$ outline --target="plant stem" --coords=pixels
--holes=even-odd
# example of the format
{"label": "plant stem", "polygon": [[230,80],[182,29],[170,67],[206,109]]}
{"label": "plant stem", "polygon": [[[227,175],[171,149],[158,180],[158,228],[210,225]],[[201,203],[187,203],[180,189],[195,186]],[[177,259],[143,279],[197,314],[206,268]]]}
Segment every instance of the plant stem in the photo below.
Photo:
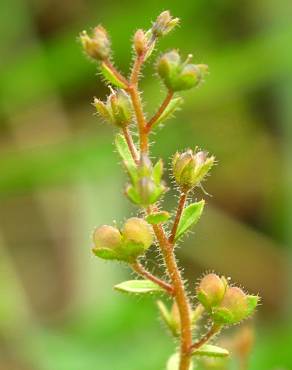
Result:
{"label": "plant stem", "polygon": [[214,324],[206,334],[198,341],[191,345],[190,350],[191,353],[198,349],[203,345],[207,343],[212,337],[220,331],[221,327],[220,325],[216,325]]}
{"label": "plant stem", "polygon": [[140,155],[143,153],[147,153],[148,151],[148,136],[146,132],[145,131],[146,121],[143,113],[141,100],[139,94],[138,90],[136,86],[131,85],[128,89],[132,102],[136,117],[139,132],[140,146]]}
{"label": "plant stem", "polygon": [[171,234],[169,238],[169,242],[172,244],[174,244],[174,242],[177,230],[182,213],[184,209],[187,197],[187,192],[183,192],[185,193],[181,193],[177,209],[176,217],[175,218],[171,232]]}
{"label": "plant stem", "polygon": [[[189,370],[191,359],[191,355],[189,351],[192,344],[192,334],[191,327],[190,306],[189,301],[187,296],[182,278],[177,264],[173,250],[173,245],[169,241],[163,228],[162,225],[153,225],[153,229],[163,254],[168,274],[171,280],[173,289],[174,289],[173,294],[177,304],[180,316],[181,328],[180,362],[179,370]],[[131,83],[127,89],[130,95],[135,113],[138,127],[140,142],[140,155],[143,153],[148,153],[149,146],[148,143],[148,133],[146,130],[146,122],[138,89],[138,78],[144,57],[138,57],[135,61],[131,76]],[[147,212],[150,213],[152,208],[150,206]]]}
{"label": "plant stem", "polygon": [[153,125],[155,124],[162,114],[167,107],[170,102],[172,98],[174,93],[173,92],[169,90],[167,95],[158,110],[155,114],[149,121],[146,126],[147,133],[148,132],[150,132]]}
{"label": "plant stem", "polygon": [[152,281],[163,288],[168,293],[171,295],[173,295],[173,288],[171,285],[152,274],[144,268],[144,266],[137,261],[131,265],[134,271]]}
{"label": "plant stem", "polygon": [[179,370],[189,370],[190,363],[191,359],[189,351],[192,342],[191,321],[188,297],[185,291],[184,285],[176,261],[172,246],[169,242],[163,229],[161,225],[152,225],[163,254],[167,270],[173,286],[175,299],[177,304],[180,316],[181,328],[181,335],[180,358],[180,365]]}
{"label": "plant stem", "polygon": [[139,158],[138,153],[135,145],[133,141],[132,136],[130,132],[128,127],[126,126],[125,128],[124,126],[122,130],[127,143],[128,147],[135,162],[138,166]]}

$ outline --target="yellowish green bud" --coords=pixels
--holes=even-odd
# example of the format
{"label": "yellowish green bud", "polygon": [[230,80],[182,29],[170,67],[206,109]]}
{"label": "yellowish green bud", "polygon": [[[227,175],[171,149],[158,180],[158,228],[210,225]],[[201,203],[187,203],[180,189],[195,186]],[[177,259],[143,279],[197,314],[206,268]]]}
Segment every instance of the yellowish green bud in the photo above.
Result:
{"label": "yellowish green bud", "polygon": [[85,30],[81,33],[80,38],[83,48],[88,55],[92,58],[96,60],[104,60],[108,58],[111,52],[111,45],[110,40],[106,31],[101,25],[95,27],[90,37]]}
{"label": "yellowish green bud", "polygon": [[114,125],[119,127],[123,127],[127,126],[130,122],[132,118],[132,108],[131,101],[129,97],[125,91],[121,89],[113,90],[112,89],[112,93],[108,97],[107,101],[103,102],[96,98],[95,98],[93,103],[99,115],[104,119]]}
{"label": "yellowish green bud", "polygon": [[224,296],[226,288],[226,280],[221,278],[217,274],[211,273],[204,276],[200,282],[197,288],[197,298],[208,311],[213,307],[218,305],[222,300]]}
{"label": "yellowish green bud", "polygon": [[116,228],[108,225],[104,225],[95,229],[93,236],[94,245],[93,252],[96,255],[101,258],[108,259],[118,259],[118,251],[122,244],[122,237],[120,231]]}
{"label": "yellowish green bud", "polygon": [[207,65],[199,64],[197,65],[188,63],[192,56],[190,54],[184,63],[182,62],[179,54],[175,49],[161,56],[157,64],[157,71],[167,88],[172,91],[176,91],[187,90],[194,87],[199,85],[201,83],[208,72],[208,68]]}
{"label": "yellowish green bud", "polygon": [[259,301],[259,297],[250,295],[246,295],[240,288],[236,287],[227,287],[224,297],[219,306],[214,309],[212,316],[215,323],[222,324],[234,324],[238,323],[253,313]]}
{"label": "yellowish green bud", "polygon": [[148,38],[147,38],[145,33],[142,29],[138,29],[140,30],[137,30],[134,36],[134,48],[138,56],[139,56],[145,53],[147,49],[148,45]]}
{"label": "yellowish green bud", "polygon": [[142,246],[145,251],[147,249],[152,245],[153,241],[153,233],[150,225],[143,219],[135,217],[134,217],[127,220],[122,231],[124,240],[124,242],[128,242],[138,244]]}
{"label": "yellowish green bud", "polygon": [[210,170],[214,163],[216,157],[208,157],[206,152],[201,151],[195,152],[189,150],[183,153],[175,153],[173,160],[173,174],[177,183],[183,191],[187,191],[200,184],[200,183],[204,178]]}
{"label": "yellowish green bud", "polygon": [[170,13],[169,11],[163,11],[157,18],[152,27],[152,32],[155,37],[160,37],[165,35],[171,31],[179,22],[179,18],[173,18]]}

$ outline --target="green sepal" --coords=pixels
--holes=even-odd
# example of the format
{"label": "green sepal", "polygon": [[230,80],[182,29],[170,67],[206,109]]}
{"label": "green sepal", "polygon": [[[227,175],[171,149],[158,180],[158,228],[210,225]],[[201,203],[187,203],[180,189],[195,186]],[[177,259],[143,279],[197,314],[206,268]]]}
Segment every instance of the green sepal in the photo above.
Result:
{"label": "green sepal", "polygon": [[153,179],[156,185],[158,185],[160,184],[163,172],[163,163],[162,159],[159,159],[155,165],[154,165],[152,173]]}
{"label": "green sepal", "polygon": [[164,291],[160,286],[149,280],[129,280],[116,285],[113,287],[117,290],[124,293],[135,294],[139,294],[158,293],[163,293]]}
{"label": "green sepal", "polygon": [[120,260],[118,253],[117,254],[115,250],[108,248],[93,248],[92,251],[97,257],[108,260]]}
{"label": "green sepal", "polygon": [[145,251],[144,247],[142,243],[136,243],[130,240],[129,241],[125,241],[119,249],[118,252],[120,259],[126,262],[131,263],[135,262],[138,256],[144,253]]}
{"label": "green sepal", "polygon": [[126,88],[127,88],[126,84],[119,80],[107,65],[103,62],[102,62],[100,66],[100,69],[102,74],[107,81],[117,87],[125,89]]}
{"label": "green sepal", "polygon": [[229,351],[225,349],[218,346],[207,344],[206,344],[192,352],[192,355],[195,356],[199,356],[218,357],[225,357],[229,356]]}
{"label": "green sepal", "polygon": [[[167,363],[167,370],[179,370],[179,363],[180,357],[179,353],[174,353],[169,359]],[[193,370],[194,368],[192,361],[189,368],[189,370]]]}
{"label": "green sepal", "polygon": [[247,302],[247,316],[249,316],[254,313],[255,310],[260,300],[260,297],[256,295],[248,295],[246,296]]}
{"label": "green sepal", "polygon": [[179,109],[183,102],[183,98],[181,97],[176,97],[172,99],[171,100],[168,105],[164,111],[158,119],[154,124],[153,127],[155,127],[166,120],[170,118],[171,118],[172,114],[173,114]]}
{"label": "green sepal", "polygon": [[179,335],[179,330],[175,322],[174,321],[170,311],[168,309],[163,302],[159,300],[158,302],[157,300],[157,304],[161,317],[168,328],[174,337],[178,337]]}
{"label": "green sepal", "polygon": [[179,223],[175,237],[175,240],[179,239],[190,227],[197,223],[202,213],[204,208],[205,203],[204,199],[199,202],[193,203],[186,207],[183,212],[180,220]]}
{"label": "green sepal", "polygon": [[148,223],[153,225],[166,222],[170,217],[170,214],[166,211],[161,211],[159,212],[153,213],[146,216],[146,220]]}
{"label": "green sepal", "polygon": [[129,149],[126,141],[123,135],[119,134],[117,134],[115,140],[115,145],[119,154],[122,159],[125,166],[131,178],[134,183],[137,179],[137,167],[132,157],[131,153]]}

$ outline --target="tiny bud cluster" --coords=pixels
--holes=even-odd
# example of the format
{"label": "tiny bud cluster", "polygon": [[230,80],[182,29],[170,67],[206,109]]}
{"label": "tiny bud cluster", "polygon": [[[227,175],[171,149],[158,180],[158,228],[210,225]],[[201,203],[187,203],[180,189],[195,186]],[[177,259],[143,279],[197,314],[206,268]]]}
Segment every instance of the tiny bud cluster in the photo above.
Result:
{"label": "tiny bud cluster", "polygon": [[110,40],[106,31],[101,25],[95,27],[90,37],[85,30],[80,34],[80,39],[85,52],[92,58],[99,61],[107,59],[110,55],[111,51],[111,45]]}
{"label": "tiny bud cluster", "polygon": [[149,224],[143,219],[134,217],[127,220],[121,230],[111,226],[105,225],[98,227],[94,232],[93,236],[94,246],[92,250],[95,255],[103,259],[116,260],[132,263],[152,245],[153,241],[153,233]]}

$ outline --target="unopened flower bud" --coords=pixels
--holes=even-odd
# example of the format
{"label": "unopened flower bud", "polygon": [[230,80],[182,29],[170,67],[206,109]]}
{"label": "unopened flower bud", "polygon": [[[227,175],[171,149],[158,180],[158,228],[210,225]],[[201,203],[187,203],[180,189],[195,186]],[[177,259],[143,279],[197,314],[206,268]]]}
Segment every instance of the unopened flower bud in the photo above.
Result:
{"label": "unopened flower bud", "polygon": [[179,18],[174,18],[171,16],[169,11],[163,11],[157,18],[152,27],[152,31],[154,36],[159,37],[163,36],[170,32],[179,22]]}
{"label": "unopened flower bud", "polygon": [[134,36],[134,47],[136,52],[139,56],[146,52],[148,44],[148,40],[146,36],[144,31],[142,29],[138,29],[140,30],[137,30]]}
{"label": "unopened flower bud", "polygon": [[234,324],[239,322],[248,316],[249,313],[247,296],[240,288],[236,287],[227,287],[224,297],[219,306],[215,308],[213,317],[214,321],[220,324]]}
{"label": "unopened flower bud", "polygon": [[183,191],[187,191],[191,189],[197,185],[202,181],[209,171],[213,165],[215,160],[214,156],[208,157],[206,152],[198,151],[200,152],[193,152],[191,149],[183,153],[176,153],[173,159],[173,174],[177,183]]}
{"label": "unopened flower bud", "polygon": [[104,225],[95,229],[93,236],[94,246],[93,250],[94,254],[101,258],[108,259],[118,259],[118,255],[117,252],[120,247],[122,243],[122,237],[120,231],[116,228],[108,225]]}
{"label": "unopened flower bud", "polygon": [[213,273],[204,276],[197,288],[197,297],[204,307],[208,310],[217,305],[221,302],[224,296],[226,288],[226,280],[221,278],[217,275]]}
{"label": "unopened flower bud", "polygon": [[134,217],[127,220],[122,231],[124,240],[127,243],[131,243],[136,244],[140,246],[145,250],[147,249],[152,245],[153,241],[153,235],[151,227],[144,219]]}
{"label": "unopened flower bud", "polygon": [[132,108],[130,99],[126,92],[125,93],[123,89],[118,89],[110,95],[109,100],[111,105],[112,113],[115,125],[119,126],[120,127],[124,127],[129,124],[132,117]]}
{"label": "unopened flower bud", "polygon": [[109,56],[111,51],[111,47],[110,40],[106,31],[100,24],[99,26],[95,27],[93,31],[91,36],[88,35],[86,31],[83,31],[80,36],[81,43],[86,53],[92,58],[96,60],[106,60]]}
{"label": "unopened flower bud", "polygon": [[179,54],[176,50],[174,50],[164,54],[158,61],[157,66],[158,75],[159,74],[167,88],[172,91],[176,91],[187,90],[196,86],[202,81],[207,73],[208,69],[207,65],[199,64],[197,65],[188,63],[192,56],[190,54],[184,63],[182,62]]}
{"label": "unopened flower bud", "polygon": [[118,88],[115,92],[114,89],[105,103],[96,98],[94,100],[93,104],[101,117],[118,127],[123,127],[127,126],[130,122],[132,117],[132,107],[131,102],[129,97],[124,90]]}

